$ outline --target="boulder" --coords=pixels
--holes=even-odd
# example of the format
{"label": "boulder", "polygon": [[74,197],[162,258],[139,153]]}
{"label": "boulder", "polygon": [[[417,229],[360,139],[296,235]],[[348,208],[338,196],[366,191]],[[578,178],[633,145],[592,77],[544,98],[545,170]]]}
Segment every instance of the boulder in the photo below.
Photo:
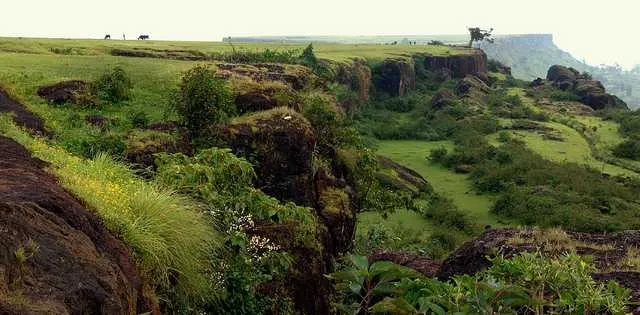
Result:
{"label": "boulder", "polygon": [[485,96],[491,92],[491,88],[484,82],[479,78],[475,76],[467,76],[458,82],[455,88],[455,91],[458,96],[466,96],[470,97],[477,96]]}
{"label": "boulder", "polygon": [[553,65],[548,71],[547,76],[547,80],[551,81],[554,86],[564,91],[569,91],[574,93],[580,97],[580,101],[585,104],[596,110],[601,109],[609,108],[628,109],[627,105],[622,100],[615,96],[607,93],[604,87],[600,81],[594,80],[588,75],[580,73],[575,69],[558,65]]}
{"label": "boulder", "polygon": [[257,174],[256,187],[268,194],[282,201],[292,201],[300,205],[313,206],[313,153],[316,141],[313,129],[307,120],[301,115],[290,109],[278,108],[271,110],[248,115],[224,128],[221,136],[223,140],[232,150],[235,154],[246,158],[255,165]]}
{"label": "boulder", "polygon": [[557,65],[552,65],[549,69],[547,73],[547,80],[552,81],[554,85],[562,90],[568,90],[573,88],[576,80],[581,76],[580,72],[574,68]]}
{"label": "boulder", "polygon": [[44,170],[47,166],[45,162],[32,158],[27,150],[11,139],[0,136],[0,314],[137,314],[146,313],[159,314],[158,306],[145,290],[143,281],[138,273],[132,251],[106,229],[98,218],[81,203],[68,193]]}

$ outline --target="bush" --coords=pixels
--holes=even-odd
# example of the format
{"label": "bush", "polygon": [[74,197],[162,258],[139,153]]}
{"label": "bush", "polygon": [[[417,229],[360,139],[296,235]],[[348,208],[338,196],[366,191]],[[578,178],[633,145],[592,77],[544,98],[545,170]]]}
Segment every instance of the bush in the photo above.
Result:
{"label": "bush", "polygon": [[236,50],[235,48],[228,52],[215,52],[211,53],[210,58],[215,60],[219,60],[231,63],[245,64],[262,63],[272,63],[293,64],[298,63],[299,50],[295,49],[289,50],[277,50],[267,49],[259,51],[241,50]]}
{"label": "bush", "polygon": [[613,155],[620,158],[625,158],[635,160],[640,160],[640,140],[636,139],[627,139],[613,148]]}
{"label": "bush", "polygon": [[130,91],[133,86],[131,80],[123,68],[118,66],[106,72],[99,78],[95,81],[91,83],[90,89],[92,94],[102,101],[113,103],[118,103],[130,99]]}
{"label": "bush", "polygon": [[446,148],[442,147],[439,147],[441,148],[432,149],[428,158],[431,161],[437,163],[443,163],[445,157],[447,156],[448,152]]}
{"label": "bush", "polygon": [[332,97],[318,93],[314,93],[305,96],[303,100],[303,106],[302,113],[306,119],[310,122],[314,129],[318,145],[323,155],[334,149],[347,147],[355,145],[359,143],[359,138],[356,130],[349,126],[347,119],[341,108],[337,105]]}
{"label": "bush", "polygon": [[205,135],[208,126],[227,122],[235,112],[235,105],[232,101],[232,94],[225,80],[217,78],[215,70],[203,65],[199,65],[185,72],[182,78],[179,86],[179,90],[172,103],[173,108],[181,116],[184,123],[187,128],[196,138]]}
{"label": "bush", "polygon": [[634,200],[640,192],[640,187],[636,181],[627,185],[621,185],[613,178],[603,177],[599,171],[589,169],[581,165],[565,163],[559,164],[546,160],[526,148],[522,143],[511,141],[502,146],[492,155],[475,164],[470,176],[477,191],[499,194],[491,211],[499,215],[515,220],[520,224],[547,227],[559,226],[572,231],[589,232],[617,231],[625,229],[635,229],[640,227],[640,221],[635,215],[640,209]]}
{"label": "bush", "polygon": [[497,140],[503,143],[506,143],[510,141],[511,139],[511,134],[507,131],[500,131],[498,134],[498,136]]}
{"label": "bush", "polygon": [[97,156],[101,153],[105,153],[111,156],[120,157],[122,156],[126,149],[126,145],[121,135],[111,132],[103,132],[101,133],[90,133],[85,137],[80,139],[71,146],[74,152],[78,153],[85,158],[92,158]]}
{"label": "bush", "polygon": [[132,127],[142,129],[147,128],[150,122],[150,119],[144,111],[137,111],[135,112],[131,112],[129,115],[129,119],[131,122]]}
{"label": "bush", "polygon": [[557,101],[580,101],[580,97],[574,93],[570,91],[568,91],[554,90],[549,96],[552,100]]}

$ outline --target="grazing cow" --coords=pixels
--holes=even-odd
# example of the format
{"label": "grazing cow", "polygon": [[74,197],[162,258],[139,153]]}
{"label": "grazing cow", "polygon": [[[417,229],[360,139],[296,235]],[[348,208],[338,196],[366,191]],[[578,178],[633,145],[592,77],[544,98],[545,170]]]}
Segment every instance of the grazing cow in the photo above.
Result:
{"label": "grazing cow", "polygon": [[105,35],[104,39],[106,40],[107,39],[111,39],[111,35],[110,34],[106,34],[108,35]]}
{"label": "grazing cow", "polygon": [[138,38],[138,40],[145,40],[149,39],[149,35],[140,35]]}

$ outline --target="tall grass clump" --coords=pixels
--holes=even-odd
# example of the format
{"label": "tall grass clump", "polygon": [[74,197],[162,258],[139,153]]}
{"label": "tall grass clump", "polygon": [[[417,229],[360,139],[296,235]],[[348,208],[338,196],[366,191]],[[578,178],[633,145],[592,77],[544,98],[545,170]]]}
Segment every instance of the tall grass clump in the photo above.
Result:
{"label": "tall grass clump", "polygon": [[10,116],[1,116],[0,121],[0,133],[12,138],[30,150],[35,157],[51,163],[53,172],[63,187],[85,202],[100,218],[104,224],[110,231],[119,236],[134,250],[139,268],[144,276],[151,281],[157,292],[164,298],[174,301],[184,302],[201,300],[211,296],[206,271],[211,253],[217,243],[217,235],[191,201],[171,191],[136,177],[130,169],[104,154],[98,154],[94,159],[84,159],[70,154],[62,148],[51,146],[39,139],[33,138],[10,121]]}

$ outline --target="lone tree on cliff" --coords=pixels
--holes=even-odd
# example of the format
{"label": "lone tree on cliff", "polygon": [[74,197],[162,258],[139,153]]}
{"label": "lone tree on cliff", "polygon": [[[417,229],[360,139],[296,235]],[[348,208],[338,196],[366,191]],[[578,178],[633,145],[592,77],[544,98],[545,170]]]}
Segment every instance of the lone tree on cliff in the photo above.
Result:
{"label": "lone tree on cliff", "polygon": [[485,30],[478,27],[473,27],[475,28],[468,28],[468,29],[470,33],[470,40],[468,46],[470,49],[472,46],[473,42],[479,42],[485,40],[493,44],[494,40],[494,39],[491,34],[493,30],[493,27],[489,30]]}

